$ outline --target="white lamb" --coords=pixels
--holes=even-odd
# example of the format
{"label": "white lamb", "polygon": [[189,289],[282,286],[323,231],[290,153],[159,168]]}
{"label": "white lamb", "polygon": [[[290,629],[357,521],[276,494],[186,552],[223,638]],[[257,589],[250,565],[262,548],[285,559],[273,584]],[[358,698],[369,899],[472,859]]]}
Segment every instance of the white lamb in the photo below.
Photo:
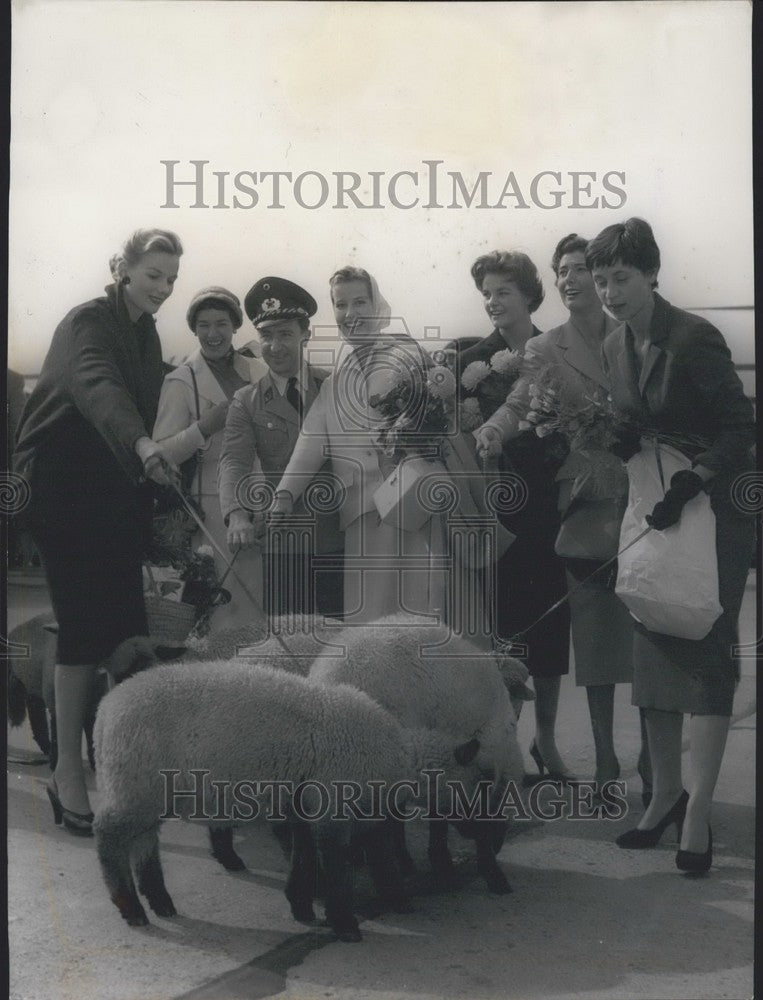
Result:
{"label": "white lamb", "polygon": [[[368,782],[382,781],[387,789],[402,779],[416,780],[423,769],[442,769],[448,777],[473,790],[480,775],[473,762],[480,745],[475,738],[460,746],[440,733],[406,728],[364,693],[346,685],[328,686],[283,671],[242,662],[217,662],[164,665],[136,675],[116,687],[101,702],[95,726],[99,805],[94,824],[99,860],[113,902],[129,925],[148,923],[132,879],[131,861],[136,865],[138,888],[158,916],[174,916],[175,908],[164,884],[158,848],[158,828],[167,808],[167,782],[178,791],[195,787],[194,771],[205,773],[204,787],[209,794],[212,781],[223,781],[231,789],[246,789],[245,783],[283,781],[296,785],[308,781],[330,789],[337,782],[355,781],[364,789],[360,807],[367,813]],[[352,888],[347,849],[351,823],[323,819],[315,824],[316,839],[327,882],[326,917],[341,940],[361,940],[352,908]],[[305,840],[305,855],[292,868],[286,894],[296,919],[310,919],[313,888],[310,855],[313,837],[298,823],[294,841]],[[175,812],[183,818],[208,819],[195,796],[176,801]],[[252,802],[252,789],[241,801]]]}
{"label": "white lamb", "polygon": [[[476,736],[481,744],[475,763],[493,781],[492,805],[500,801],[510,781],[517,790],[521,786],[524,768],[516,734],[516,715],[512,702],[534,697],[525,684],[527,669],[518,659],[484,653],[469,641],[452,634],[448,629],[419,624],[406,616],[395,616],[364,626],[345,628],[333,640],[346,649],[342,658],[320,656],[310,669],[309,678],[327,683],[351,684],[364,691],[392,713],[404,727],[422,727],[440,731],[459,741]],[[495,860],[508,826],[504,820],[477,819],[455,823],[461,834],[475,838],[478,869],[492,892],[503,893],[512,891]],[[447,822],[431,819],[428,857],[436,873],[447,876],[453,869],[447,846]],[[398,826],[398,853],[401,866],[410,870],[412,863],[404,845],[404,827]]]}

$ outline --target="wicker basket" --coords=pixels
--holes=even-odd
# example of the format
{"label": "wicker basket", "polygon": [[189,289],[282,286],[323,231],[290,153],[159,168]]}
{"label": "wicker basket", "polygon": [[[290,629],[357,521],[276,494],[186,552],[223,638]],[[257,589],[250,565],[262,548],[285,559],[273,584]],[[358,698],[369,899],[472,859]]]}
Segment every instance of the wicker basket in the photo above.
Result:
{"label": "wicker basket", "polygon": [[171,600],[158,594],[158,588],[150,567],[147,563],[146,567],[154,592],[144,594],[149,634],[150,638],[158,645],[171,646],[178,646],[184,643],[195,623],[196,614],[194,606],[185,603]]}

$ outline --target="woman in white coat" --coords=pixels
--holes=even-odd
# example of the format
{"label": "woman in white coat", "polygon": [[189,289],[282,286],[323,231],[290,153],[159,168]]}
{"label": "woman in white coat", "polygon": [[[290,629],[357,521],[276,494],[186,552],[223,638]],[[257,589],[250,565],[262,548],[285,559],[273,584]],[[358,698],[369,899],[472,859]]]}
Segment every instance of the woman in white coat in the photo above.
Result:
{"label": "woman in white coat", "polygon": [[[318,398],[306,417],[291,459],[277,488],[272,514],[285,516],[328,456],[343,493],[340,522],[345,535],[344,618],[347,623],[360,624],[401,612],[430,615],[450,622],[459,633],[466,628],[474,639],[489,643],[489,634],[477,623],[482,613],[482,596],[472,585],[476,574],[458,573],[461,589],[469,595],[455,615],[449,604],[455,594],[454,577],[440,557],[446,555],[445,514],[435,513],[407,529],[382,521],[374,497],[393,468],[379,443],[378,433],[384,422],[369,400],[375,393],[384,394],[398,379],[423,377],[431,362],[409,333],[382,333],[390,324],[390,310],[373,277],[361,268],[345,267],[333,274],[330,283],[333,310],[343,344],[333,374],[323,382]],[[448,441],[446,465],[449,473],[456,471],[459,491],[471,494],[462,501],[480,507],[482,484],[470,481],[470,471],[478,472],[476,462],[464,453],[462,435]]]}
{"label": "woman in white coat", "polygon": [[[261,378],[268,368],[259,358],[244,356],[232,348],[232,338],[242,324],[243,316],[239,299],[224,287],[212,286],[203,289],[194,296],[187,310],[188,325],[199,340],[199,348],[188,359],[166,375],[161,392],[157,418],[154,428],[154,441],[161,442],[177,466],[197,455],[197,469],[190,490],[191,496],[198,499],[205,513],[205,526],[223,551],[227,553],[227,529],[223,521],[218,500],[217,470],[228,406],[236,390]],[[228,574],[223,585],[231,594],[231,602],[215,610],[212,620],[212,629],[241,624],[252,619],[259,613],[236,578],[241,577],[261,605],[262,581],[259,550],[249,550],[236,559],[233,573]],[[192,540],[194,548],[208,541],[198,529]],[[226,568],[219,554],[214,552],[218,574],[221,578]]]}

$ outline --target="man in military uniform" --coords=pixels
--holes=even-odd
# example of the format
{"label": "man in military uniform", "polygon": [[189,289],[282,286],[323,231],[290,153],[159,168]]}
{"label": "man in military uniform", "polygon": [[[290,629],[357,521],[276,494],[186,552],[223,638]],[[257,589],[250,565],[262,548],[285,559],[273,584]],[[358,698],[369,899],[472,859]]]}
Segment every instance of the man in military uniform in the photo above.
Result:
{"label": "man in military uniform", "polygon": [[[231,550],[264,542],[264,514],[253,514],[246,497],[255,495],[257,478],[277,485],[293,451],[305,413],[313,403],[328,372],[309,365],[303,357],[303,348],[310,335],[310,319],[318,309],[314,298],[297,284],[282,278],[267,277],[257,281],[244,298],[245,310],[257,331],[269,371],[260,380],[236,392],[228,411],[218,473],[221,510],[228,526],[228,543]],[[266,609],[270,615],[318,611],[329,616],[342,612],[342,566],[320,572],[315,580],[310,552],[264,552],[264,589]],[[316,554],[341,554],[343,544],[338,512],[314,515],[301,504],[295,510],[295,515],[310,517]]]}

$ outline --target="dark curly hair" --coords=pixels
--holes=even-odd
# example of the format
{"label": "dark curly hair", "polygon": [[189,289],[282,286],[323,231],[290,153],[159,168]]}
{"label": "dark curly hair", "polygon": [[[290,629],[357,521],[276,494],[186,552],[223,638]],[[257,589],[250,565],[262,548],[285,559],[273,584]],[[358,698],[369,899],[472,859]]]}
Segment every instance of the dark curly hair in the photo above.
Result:
{"label": "dark curly hair", "polygon": [[516,251],[495,251],[478,258],[471,267],[471,274],[478,289],[481,291],[486,274],[501,274],[515,283],[520,291],[528,300],[528,309],[530,313],[536,311],[543,301],[544,295],[543,285],[535,265],[526,254]]}

